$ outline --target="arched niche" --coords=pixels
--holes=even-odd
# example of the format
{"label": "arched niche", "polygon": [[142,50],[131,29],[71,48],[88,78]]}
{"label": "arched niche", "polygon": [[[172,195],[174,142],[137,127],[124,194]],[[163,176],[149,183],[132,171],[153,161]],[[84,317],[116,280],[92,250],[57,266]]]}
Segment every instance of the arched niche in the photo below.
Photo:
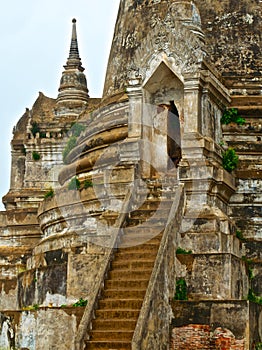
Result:
{"label": "arched niche", "polygon": [[181,155],[181,135],[183,132],[183,115],[184,93],[184,87],[183,83],[167,64],[162,61],[153,72],[143,85],[144,112],[143,115],[143,138],[149,140],[151,145],[150,150],[150,159],[152,164],[155,164],[156,169],[164,172],[178,165]]}

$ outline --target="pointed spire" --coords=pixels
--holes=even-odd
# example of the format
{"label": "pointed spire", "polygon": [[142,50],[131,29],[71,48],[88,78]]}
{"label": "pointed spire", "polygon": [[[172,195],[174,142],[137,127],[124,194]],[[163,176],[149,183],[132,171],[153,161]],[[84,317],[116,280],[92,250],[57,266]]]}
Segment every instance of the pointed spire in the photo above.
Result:
{"label": "pointed spire", "polygon": [[65,66],[64,67],[65,69],[62,75],[60,83],[59,92],[57,100],[57,104],[60,105],[69,102],[67,101],[79,103],[87,102],[89,97],[88,92],[87,84],[85,74],[83,73],[84,69],[82,66],[81,57],[80,59],[77,38],[76,23],[76,19],[72,19],[72,34],[69,55]]}
{"label": "pointed spire", "polygon": [[82,66],[81,57],[80,59],[79,53],[77,37],[76,24],[76,19],[73,19],[72,22],[72,33],[71,42],[68,60],[67,61],[66,66],[63,67],[66,69],[70,69],[68,68],[74,67],[78,68],[80,71],[84,71],[84,69]]}
{"label": "pointed spire", "polygon": [[73,24],[72,29],[72,33],[71,44],[70,49],[69,58],[79,58],[79,54],[77,38],[76,25],[76,19],[73,19],[72,22]]}

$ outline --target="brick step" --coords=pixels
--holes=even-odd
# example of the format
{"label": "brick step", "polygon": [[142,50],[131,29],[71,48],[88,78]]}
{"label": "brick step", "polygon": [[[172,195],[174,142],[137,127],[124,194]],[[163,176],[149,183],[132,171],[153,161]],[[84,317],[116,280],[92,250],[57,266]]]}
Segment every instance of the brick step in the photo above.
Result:
{"label": "brick step", "polygon": [[115,310],[122,309],[140,309],[142,305],[143,301],[143,299],[108,299],[110,298],[106,299],[99,300],[99,308],[102,309],[112,310],[117,309]]}
{"label": "brick step", "polygon": [[113,269],[116,270],[127,270],[148,269],[153,268],[154,264],[154,259],[140,259],[142,260],[134,261],[120,261],[122,260],[113,261],[112,266]]}
{"label": "brick step", "polygon": [[147,200],[137,209],[135,210],[157,210],[161,203],[161,209],[170,209],[172,204],[172,201],[160,198],[153,198],[148,200]]}
{"label": "brick step", "polygon": [[146,291],[145,289],[135,290],[128,290],[110,289],[106,289],[103,294],[103,298],[105,299],[109,298],[110,299],[143,299]]}
{"label": "brick step", "polygon": [[131,341],[133,336],[134,330],[97,330],[92,330],[90,333],[90,340],[93,341],[102,341],[106,340],[110,342],[111,341],[116,341],[114,340],[123,341]]}
{"label": "brick step", "polygon": [[[152,239],[152,236],[145,237],[141,236],[135,236],[128,239],[125,239],[125,241],[121,241],[121,243],[117,246],[121,249],[122,248],[135,247],[148,242],[148,241]],[[159,247],[159,242],[158,245]]]}
{"label": "brick step", "polygon": [[155,210],[149,207],[151,209],[139,209],[132,211],[129,215],[129,219],[141,219],[139,218],[145,219],[154,215],[159,219],[161,219],[167,217],[169,213],[170,209],[171,208],[160,208]]}
{"label": "brick step", "polygon": [[110,350],[108,349],[117,350],[131,350],[131,342],[125,341],[126,342],[120,341],[97,341],[89,341],[88,344],[86,344],[85,350]]}
{"label": "brick step", "polygon": [[[151,207],[149,199],[138,209],[133,211],[127,220],[127,224],[133,227],[125,227],[118,248],[115,253],[107,279],[105,282],[102,298],[98,301],[98,307],[95,313],[95,319],[92,323],[92,329],[90,333],[90,339],[87,343],[86,349],[128,350],[131,349],[131,342],[147,288],[161,240],[162,234],[171,204],[166,203],[166,209],[159,209],[159,196],[152,196],[154,203]],[[139,239],[142,244],[138,244]]]}
{"label": "brick step", "polygon": [[137,260],[137,258],[142,259],[144,255],[146,258],[146,255],[155,257],[156,252],[158,251],[159,245],[155,244],[151,244],[143,247],[140,246],[142,245],[129,247],[123,248],[119,248],[115,253],[115,259],[117,259],[118,257],[127,256],[125,257],[129,260]]}
{"label": "brick step", "polygon": [[159,233],[163,231],[161,230],[157,229],[149,230],[151,229],[145,230],[146,229],[141,230],[137,228],[134,226],[129,232],[125,234],[121,237],[121,241],[118,246],[121,250],[121,248],[132,247],[137,247],[135,246],[151,243],[149,244],[153,243],[159,246],[162,236],[163,235]]}
{"label": "brick step", "polygon": [[[133,236],[133,235],[137,236],[142,236],[142,235],[154,237],[158,236],[163,230],[164,229],[165,225],[158,226],[160,227],[150,226],[150,221],[148,225],[144,224],[137,227],[132,227],[134,226],[128,227],[124,227],[123,230],[124,233],[122,237],[124,238],[124,237],[128,238]],[[160,231],[161,226],[163,229],[161,230]]]}
{"label": "brick step", "polygon": [[122,248],[121,249],[121,245],[116,252],[116,254],[119,253],[124,253],[124,254],[132,252],[137,253],[150,251],[154,251],[158,250],[159,246],[159,242],[158,244],[153,242],[146,242],[145,244],[133,246]]}
{"label": "brick step", "polygon": [[163,218],[153,217],[149,217],[147,218],[127,218],[126,221],[128,223],[128,227],[131,227],[141,225],[145,228],[146,231],[147,227],[156,228],[161,228],[165,227],[165,223],[167,220],[167,216],[165,221]]}
{"label": "brick step", "polygon": [[115,257],[115,261],[131,261],[143,259],[144,260],[150,260],[156,257],[157,252],[151,252],[153,251],[142,252],[144,251],[136,253],[137,252],[130,252],[125,254],[123,253],[117,253]]}
{"label": "brick step", "polygon": [[144,280],[146,277],[149,281],[150,276],[152,272],[152,269],[145,269],[133,271],[129,270],[120,270],[122,271],[117,270],[113,269],[115,270],[111,270],[108,275],[108,279],[115,280],[126,280],[128,281],[133,279],[134,280]]}
{"label": "brick step", "polygon": [[109,330],[107,331],[116,330],[134,330],[137,322],[137,318],[121,319],[103,319],[99,318],[101,319],[95,319],[92,323],[92,330]]}
{"label": "brick step", "polygon": [[159,245],[160,241],[161,241],[162,235],[159,235],[158,229],[157,231],[147,232],[136,232],[134,228],[133,233],[132,231],[128,234],[126,234],[121,237],[121,242],[120,242],[118,247],[121,248],[122,246],[125,247],[125,244],[128,243],[136,243],[136,239],[137,240],[141,239],[145,241],[141,244],[147,243],[148,244],[155,244]]}
{"label": "brick step", "polygon": [[105,283],[105,291],[108,287],[108,289],[118,289],[125,290],[123,289],[131,290],[146,289],[148,285],[148,279],[135,280],[129,279],[125,279],[127,280],[106,280]]}
{"label": "brick step", "polygon": [[140,308],[136,309],[123,309],[117,308],[119,309],[110,309],[102,310],[100,309],[96,310],[95,315],[96,313],[96,320],[102,319],[100,320],[117,319],[124,319],[128,320],[136,318],[135,319],[139,318],[138,317],[140,312]]}

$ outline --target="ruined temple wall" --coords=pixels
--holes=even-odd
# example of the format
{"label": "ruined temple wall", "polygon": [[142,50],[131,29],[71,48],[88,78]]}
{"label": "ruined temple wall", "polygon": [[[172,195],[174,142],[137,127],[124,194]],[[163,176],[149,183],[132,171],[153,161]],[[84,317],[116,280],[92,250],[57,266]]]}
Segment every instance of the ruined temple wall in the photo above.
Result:
{"label": "ruined temple wall", "polygon": [[43,349],[65,350],[73,348],[74,336],[83,311],[82,307],[76,308],[52,308],[43,308],[36,310],[30,310],[17,312],[11,311],[0,312],[0,350],[8,350],[12,348],[19,349],[28,349],[32,350]]}
{"label": "ruined temple wall", "polygon": [[[240,76],[243,81],[251,80],[256,81],[257,77],[261,76],[261,5],[259,0],[243,0],[239,1],[229,0],[217,1],[209,0],[204,2],[199,0],[193,1],[199,11],[199,15],[195,10],[196,17],[200,15],[206,43],[205,49],[207,53],[207,60],[216,67],[219,72],[225,76],[229,77]],[[104,90],[104,97],[122,89],[126,86],[128,74],[128,70],[132,68],[133,59],[145,41],[145,39],[155,27],[161,22],[166,24],[172,22],[172,17],[183,13],[180,7],[181,1],[165,1],[167,0],[155,1],[121,1],[118,18],[116,25],[114,37],[108,64]],[[158,45],[165,40],[165,35],[159,30]],[[240,81],[236,81],[228,80],[228,86],[233,85],[239,85]]]}

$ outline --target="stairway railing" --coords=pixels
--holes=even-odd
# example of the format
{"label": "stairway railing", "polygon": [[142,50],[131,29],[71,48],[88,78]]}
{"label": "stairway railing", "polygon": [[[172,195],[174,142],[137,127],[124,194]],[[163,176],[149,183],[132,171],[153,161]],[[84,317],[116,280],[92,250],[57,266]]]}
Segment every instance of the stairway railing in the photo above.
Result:
{"label": "stairway railing", "polygon": [[102,283],[95,283],[95,288],[89,298],[88,303],[86,307],[78,328],[75,338],[74,345],[74,350],[78,350],[83,349],[84,343],[86,339],[91,326],[91,323],[94,318],[94,313],[97,306],[98,301],[104,286],[104,282],[110,268],[110,264],[113,259],[114,253],[117,246],[118,240],[122,232],[122,228],[126,220],[129,210],[130,203],[132,202],[132,197],[136,191],[137,183],[135,182],[130,184],[131,185],[124,199],[122,208],[120,214],[115,223],[112,230],[112,234],[110,248],[108,248],[107,255],[104,264],[102,273],[97,277]]}
{"label": "stairway railing", "polygon": [[162,349],[165,343],[168,349],[169,337],[169,327],[171,319],[171,309],[169,299],[174,295],[175,267],[175,259],[177,246],[176,239],[179,232],[183,216],[185,205],[185,194],[183,185],[179,185],[176,189],[174,199],[160,245],[152,273],[146,293],[132,340],[132,350],[143,350]]}

